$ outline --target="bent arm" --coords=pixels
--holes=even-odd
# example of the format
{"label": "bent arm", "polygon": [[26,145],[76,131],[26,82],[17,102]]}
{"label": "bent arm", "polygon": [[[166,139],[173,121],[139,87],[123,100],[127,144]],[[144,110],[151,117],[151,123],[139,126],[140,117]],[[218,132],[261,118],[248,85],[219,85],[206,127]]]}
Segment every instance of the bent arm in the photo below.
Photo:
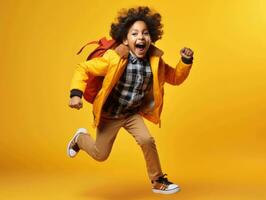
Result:
{"label": "bent arm", "polygon": [[184,82],[188,76],[191,68],[192,66],[192,59],[187,59],[182,57],[182,58],[178,63],[175,68],[172,67],[165,63],[165,81],[170,84],[174,85],[178,85]]}
{"label": "bent arm", "polygon": [[70,97],[77,96],[82,97],[82,95],[85,90],[87,83],[88,77],[89,79],[90,74],[96,76],[105,76],[107,72],[109,64],[109,62],[108,55],[104,55],[103,57],[94,58],[94,59],[80,63],[81,64],[78,64],[74,72],[70,87],[71,92]]}

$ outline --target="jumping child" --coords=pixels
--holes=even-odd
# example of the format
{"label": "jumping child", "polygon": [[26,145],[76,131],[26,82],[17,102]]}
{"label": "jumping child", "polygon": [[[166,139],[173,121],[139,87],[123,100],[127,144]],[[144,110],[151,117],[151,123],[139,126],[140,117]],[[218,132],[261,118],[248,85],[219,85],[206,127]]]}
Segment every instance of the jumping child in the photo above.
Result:
{"label": "jumping child", "polygon": [[181,58],[176,67],[174,68],[165,63],[162,58],[163,52],[153,45],[157,40],[161,39],[163,33],[160,14],[151,10],[149,7],[139,7],[126,10],[122,10],[117,18],[117,21],[111,24],[110,36],[119,44],[116,48],[107,50],[102,57],[94,58],[78,65],[74,74],[71,85],[69,107],[77,109],[83,108],[82,97],[85,90],[88,73],[98,76],[103,76],[104,78],[101,90],[98,93],[93,103],[94,124],[96,128],[96,140],[93,139],[86,129],[82,128],[78,129],[68,144],[67,151],[69,157],[75,157],[80,149],[86,152],[93,158],[98,161],[103,161],[107,159],[111,151],[112,146],[119,131],[122,127],[133,136],[143,152],[145,159],[149,178],[152,184],[152,191],[156,193],[166,194],[170,194],[180,191],[179,185],[170,182],[162,171],[154,139],[151,135],[144,122],[143,117],[156,124],[160,124],[160,116],[163,106],[164,82],[174,85],[179,85],[186,79],[189,74],[192,65],[193,55],[193,51],[187,47],[180,50]]}

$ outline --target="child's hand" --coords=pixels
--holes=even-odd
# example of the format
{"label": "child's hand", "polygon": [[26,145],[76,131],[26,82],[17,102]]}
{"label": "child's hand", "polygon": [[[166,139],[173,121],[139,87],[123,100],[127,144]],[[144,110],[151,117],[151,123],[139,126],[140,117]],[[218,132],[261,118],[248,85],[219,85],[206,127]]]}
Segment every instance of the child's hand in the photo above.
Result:
{"label": "child's hand", "polygon": [[185,47],[180,50],[180,55],[185,58],[187,59],[191,59],[192,58],[194,53],[190,48]]}
{"label": "child's hand", "polygon": [[73,96],[70,100],[69,105],[71,108],[74,108],[79,110],[80,109],[84,106],[83,105],[81,98],[77,96]]}

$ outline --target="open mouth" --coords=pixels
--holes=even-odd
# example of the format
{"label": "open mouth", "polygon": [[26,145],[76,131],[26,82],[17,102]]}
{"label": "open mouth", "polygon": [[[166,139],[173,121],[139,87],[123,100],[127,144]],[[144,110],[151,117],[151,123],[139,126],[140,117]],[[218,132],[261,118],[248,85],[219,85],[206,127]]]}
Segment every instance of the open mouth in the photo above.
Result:
{"label": "open mouth", "polygon": [[144,44],[137,44],[134,46],[138,49],[143,51],[145,49],[146,45]]}

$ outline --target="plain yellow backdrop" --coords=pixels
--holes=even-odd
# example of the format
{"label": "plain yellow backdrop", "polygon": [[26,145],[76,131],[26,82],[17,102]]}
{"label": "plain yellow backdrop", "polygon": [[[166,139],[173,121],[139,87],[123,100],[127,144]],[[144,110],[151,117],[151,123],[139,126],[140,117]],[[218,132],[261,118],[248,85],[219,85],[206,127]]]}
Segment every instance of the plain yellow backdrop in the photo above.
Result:
{"label": "plain yellow backdrop", "polygon": [[[45,173],[52,174],[62,173],[71,174],[79,172],[80,176],[84,173],[88,176],[93,176],[94,182],[100,177],[113,179],[124,175],[123,181],[144,180],[149,184],[144,161],[141,151],[132,137],[121,129],[109,159],[103,163],[98,163],[82,152],[76,159],[69,159],[66,155],[66,145],[78,127],[87,127],[94,136],[96,131],[92,128],[91,104],[86,104],[81,111],[71,110],[68,106],[70,81],[77,63],[82,62],[93,47],[87,47],[80,57],[75,55],[81,46],[88,42],[109,35],[110,26],[120,9],[141,5],[147,5],[161,13],[164,26],[164,34],[162,39],[155,44],[165,52],[164,59],[174,67],[179,59],[179,50],[184,46],[192,48],[195,53],[194,64],[189,77],[183,84],[177,87],[165,85],[165,99],[161,128],[148,122],[147,124],[156,141],[164,172],[169,174],[169,178],[187,185],[196,181],[210,183],[212,189],[214,182],[233,185],[231,187],[245,188],[247,183],[255,187],[266,185],[266,71],[266,2],[262,0],[205,0],[177,1],[171,0],[157,1],[153,0],[73,1],[53,1],[13,0],[1,2],[0,15],[0,65],[1,117],[0,168],[2,176],[12,174],[13,179],[27,173],[41,174]],[[257,200],[263,197],[263,192],[258,192]]]}

